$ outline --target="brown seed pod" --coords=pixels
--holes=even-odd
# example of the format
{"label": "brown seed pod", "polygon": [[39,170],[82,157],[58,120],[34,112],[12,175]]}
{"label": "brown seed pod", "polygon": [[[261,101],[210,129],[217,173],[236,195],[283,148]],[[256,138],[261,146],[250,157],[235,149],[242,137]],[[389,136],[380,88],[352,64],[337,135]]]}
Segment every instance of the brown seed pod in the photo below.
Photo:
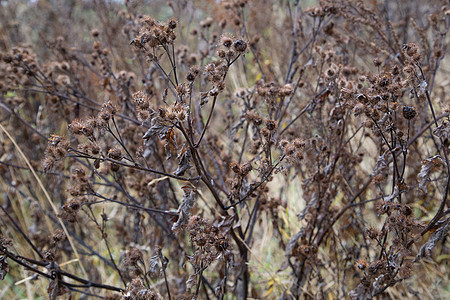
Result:
{"label": "brown seed pod", "polygon": [[240,39],[238,39],[233,42],[233,46],[236,51],[242,53],[247,49],[247,44],[244,40]]}
{"label": "brown seed pod", "polygon": [[410,106],[404,106],[402,111],[403,113],[403,117],[408,120],[409,120],[413,119],[416,115],[417,113],[414,107]]}

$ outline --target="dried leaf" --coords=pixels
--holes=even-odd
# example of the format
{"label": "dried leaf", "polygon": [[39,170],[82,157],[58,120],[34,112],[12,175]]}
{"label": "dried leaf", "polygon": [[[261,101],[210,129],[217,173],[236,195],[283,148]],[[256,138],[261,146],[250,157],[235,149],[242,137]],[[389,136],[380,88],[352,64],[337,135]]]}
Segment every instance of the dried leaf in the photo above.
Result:
{"label": "dried leaf", "polygon": [[206,104],[208,103],[209,99],[208,93],[206,92],[201,92],[200,95],[201,103],[200,101],[200,106],[202,107]]}
{"label": "dried leaf", "polygon": [[191,157],[191,153],[190,150],[183,150],[181,156],[178,157],[178,159],[180,159],[177,170],[173,173],[177,176],[183,176],[186,170],[187,170],[193,166],[189,163]]}
{"label": "dried leaf", "polygon": [[183,186],[182,188],[184,192],[183,197],[182,203],[180,205],[178,209],[178,213],[179,213],[178,219],[174,225],[172,227],[172,231],[176,231],[178,230],[186,224],[189,218],[190,212],[195,203],[195,198],[196,190],[193,188],[189,186]]}
{"label": "dried leaf", "polygon": [[385,200],[383,201],[389,202],[393,200],[395,198],[400,194],[399,187],[398,185],[395,185],[394,190],[390,195],[383,198]]}
{"label": "dried leaf", "polygon": [[167,159],[170,159],[172,155],[172,151],[176,151],[177,147],[175,133],[173,129],[173,125],[169,122],[158,116],[152,119],[150,128],[144,135],[142,139],[147,140],[155,136],[158,136],[160,140],[166,141],[165,142],[164,146],[165,150]]}
{"label": "dried leaf", "polygon": [[221,299],[224,294],[225,288],[225,279],[222,279],[219,283],[219,284],[215,289],[215,295]]}
{"label": "dried leaf", "polygon": [[304,66],[305,67],[312,66],[314,63],[314,59],[312,58],[309,60],[308,61]]}
{"label": "dried leaf", "polygon": [[221,220],[219,221],[217,220],[214,225],[214,227],[218,228],[221,234],[225,235],[224,236],[229,232],[232,227],[235,217],[234,213],[233,215],[221,216]]}
{"label": "dried leaf", "polygon": [[346,109],[344,104],[336,104],[332,109],[329,114],[329,120],[337,122],[337,121],[341,120],[346,112]]}
{"label": "dried leaf", "polygon": [[440,240],[445,239],[443,238],[447,236],[449,230],[450,224],[450,218],[447,218],[443,223],[439,229],[432,233],[429,239],[420,249],[415,259],[414,258],[414,262],[416,262],[422,259],[422,258],[430,256],[432,250]]}
{"label": "dried leaf", "polygon": [[172,126],[161,118],[160,117],[156,117],[151,120],[151,126],[149,130],[144,134],[143,139],[148,139],[158,135],[161,140],[165,137],[167,133]]}
{"label": "dried leaf", "polygon": [[54,300],[56,300],[58,296],[61,296],[69,292],[69,291],[68,287],[60,283],[58,279],[57,278],[55,279],[50,281],[49,288],[48,286],[48,291],[49,299]]}
{"label": "dried leaf", "polygon": [[186,287],[187,289],[191,289],[192,287],[196,285],[196,276],[195,274],[191,274],[186,282]]}
{"label": "dried leaf", "polygon": [[166,158],[167,160],[171,158],[172,156],[172,152],[176,151],[177,147],[175,135],[173,128],[170,128],[167,132],[162,138],[160,136],[160,139],[164,140],[165,142],[164,148],[166,153]]}
{"label": "dried leaf", "polygon": [[7,262],[6,261],[6,256],[2,256],[4,257],[0,257],[0,280],[4,280],[5,277],[9,271],[9,266]]}
{"label": "dried leaf", "polygon": [[312,196],[309,202],[307,203],[305,207],[297,216],[298,221],[299,221],[303,220],[310,211],[317,206],[318,202],[318,194],[316,191]]}
{"label": "dried leaf", "polygon": [[149,273],[151,278],[156,278],[160,276],[161,274],[161,267],[159,261],[159,256],[157,255],[150,257],[148,261],[149,263],[149,268],[148,273]]}
{"label": "dried leaf", "polygon": [[418,86],[418,95],[419,97],[424,94],[426,94],[427,89],[428,85],[426,81],[424,79]]}
{"label": "dried leaf", "polygon": [[450,122],[448,121],[444,121],[441,125],[433,130],[433,134],[438,137],[444,139],[442,140],[449,139],[450,137]]}
{"label": "dried leaf", "polygon": [[375,167],[371,175],[374,176],[381,173],[386,170],[388,166],[387,161],[387,154],[389,150],[386,150],[382,155],[378,157]]}
{"label": "dried leaf", "polygon": [[305,230],[303,227],[298,233],[293,236],[291,236],[288,243],[286,247],[286,256],[289,257],[292,255],[292,251],[296,248],[298,244],[298,240],[305,237]]}
{"label": "dried leaf", "polygon": [[166,99],[168,94],[168,90],[166,87],[164,91],[163,90],[162,100],[165,104],[166,103]]}
{"label": "dried leaf", "polygon": [[427,159],[422,162],[422,165],[420,173],[416,176],[419,182],[419,188],[423,190],[425,192],[427,192],[427,184],[431,181],[430,177],[432,173],[438,170],[443,163],[444,162],[441,156],[437,155],[435,156]]}
{"label": "dried leaf", "polygon": [[241,184],[241,188],[239,192],[240,198],[241,199],[245,198],[249,192],[253,189],[256,184],[256,183],[249,184],[247,180],[245,179],[244,179]]}

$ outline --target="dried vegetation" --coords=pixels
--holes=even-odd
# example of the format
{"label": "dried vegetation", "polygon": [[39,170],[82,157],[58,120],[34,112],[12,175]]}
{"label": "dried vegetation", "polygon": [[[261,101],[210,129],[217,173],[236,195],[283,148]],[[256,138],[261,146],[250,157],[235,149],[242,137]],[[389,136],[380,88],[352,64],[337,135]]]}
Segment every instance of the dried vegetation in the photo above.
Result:
{"label": "dried vegetation", "polygon": [[449,65],[446,55],[450,22],[450,7],[447,1],[374,1],[350,0],[293,1],[243,0],[221,1],[46,1],[0,1],[0,190],[0,298],[19,299],[40,296],[87,299],[385,299],[448,299],[450,147]]}

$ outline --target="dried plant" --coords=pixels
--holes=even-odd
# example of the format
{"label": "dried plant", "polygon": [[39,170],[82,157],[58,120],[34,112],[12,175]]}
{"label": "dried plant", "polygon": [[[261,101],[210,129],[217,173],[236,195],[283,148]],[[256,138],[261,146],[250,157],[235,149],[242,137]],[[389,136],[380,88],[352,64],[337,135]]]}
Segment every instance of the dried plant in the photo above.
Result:
{"label": "dried plant", "polygon": [[36,296],[123,299],[334,299],[446,298],[448,291],[448,248],[450,169],[450,116],[447,52],[450,8],[446,1],[393,1],[333,0],[307,1],[188,1],[28,1],[1,2],[0,19],[0,169],[2,193],[0,208],[0,263],[1,297],[32,298]]}

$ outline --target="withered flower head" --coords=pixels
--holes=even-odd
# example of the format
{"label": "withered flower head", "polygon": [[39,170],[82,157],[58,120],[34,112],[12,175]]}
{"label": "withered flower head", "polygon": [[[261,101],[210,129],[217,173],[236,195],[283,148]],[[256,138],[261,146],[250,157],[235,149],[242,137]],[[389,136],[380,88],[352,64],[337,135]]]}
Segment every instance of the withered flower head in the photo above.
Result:
{"label": "withered flower head", "polygon": [[174,29],[177,27],[177,21],[174,19],[169,19],[167,23],[167,26],[171,29],[173,30]]}
{"label": "withered flower head", "polygon": [[291,95],[293,93],[293,89],[291,84],[287,84],[282,87],[281,87],[279,91],[279,95],[283,97]]}
{"label": "withered flower head", "polygon": [[214,20],[213,18],[209,17],[206,18],[206,19],[200,22],[200,26],[204,28],[208,28],[213,24]]}
{"label": "withered flower head", "polygon": [[368,264],[366,260],[364,259],[360,259],[355,263],[355,267],[359,270],[365,270],[367,268]]}
{"label": "withered flower head", "polygon": [[403,117],[408,120],[414,119],[417,113],[414,107],[410,106],[404,106],[402,111],[403,113]]}
{"label": "withered flower head", "polygon": [[276,121],[272,120],[267,120],[266,122],[266,126],[269,131],[273,131],[277,128],[277,124]]}
{"label": "withered flower head", "polygon": [[71,124],[68,125],[68,128],[71,133],[77,135],[81,135],[83,132],[83,126],[82,121],[78,119],[74,119]]}
{"label": "withered flower head", "polygon": [[59,229],[55,231],[51,238],[52,241],[51,241],[53,245],[56,245],[61,242],[65,240],[66,238],[66,236],[63,230]]}
{"label": "withered flower head", "polygon": [[238,52],[241,53],[245,52],[247,48],[247,42],[241,39],[238,39],[234,41],[233,44],[234,49]]}
{"label": "withered flower head", "polygon": [[91,30],[91,34],[94,38],[98,37],[100,32],[99,31],[99,30],[95,28],[96,29]]}
{"label": "withered flower head", "polygon": [[142,252],[138,249],[134,247],[132,247],[126,254],[126,255],[123,261],[123,265],[126,266],[133,266],[137,264],[138,262],[142,260]]}
{"label": "withered flower head", "polygon": [[200,68],[197,66],[192,66],[186,75],[186,79],[190,82],[193,82],[195,79],[200,73]]}
{"label": "withered flower head", "polygon": [[108,157],[115,160],[119,160],[119,162],[123,158],[121,150],[117,148],[110,148],[108,152]]}
{"label": "withered flower head", "polygon": [[220,39],[220,44],[227,48],[230,48],[232,46],[233,42],[233,38],[228,35],[222,35]]}
{"label": "withered flower head", "polygon": [[77,218],[77,212],[80,210],[81,206],[81,202],[77,200],[73,200],[66,203],[62,206],[60,211],[58,215],[58,217],[71,223],[76,222]]}

